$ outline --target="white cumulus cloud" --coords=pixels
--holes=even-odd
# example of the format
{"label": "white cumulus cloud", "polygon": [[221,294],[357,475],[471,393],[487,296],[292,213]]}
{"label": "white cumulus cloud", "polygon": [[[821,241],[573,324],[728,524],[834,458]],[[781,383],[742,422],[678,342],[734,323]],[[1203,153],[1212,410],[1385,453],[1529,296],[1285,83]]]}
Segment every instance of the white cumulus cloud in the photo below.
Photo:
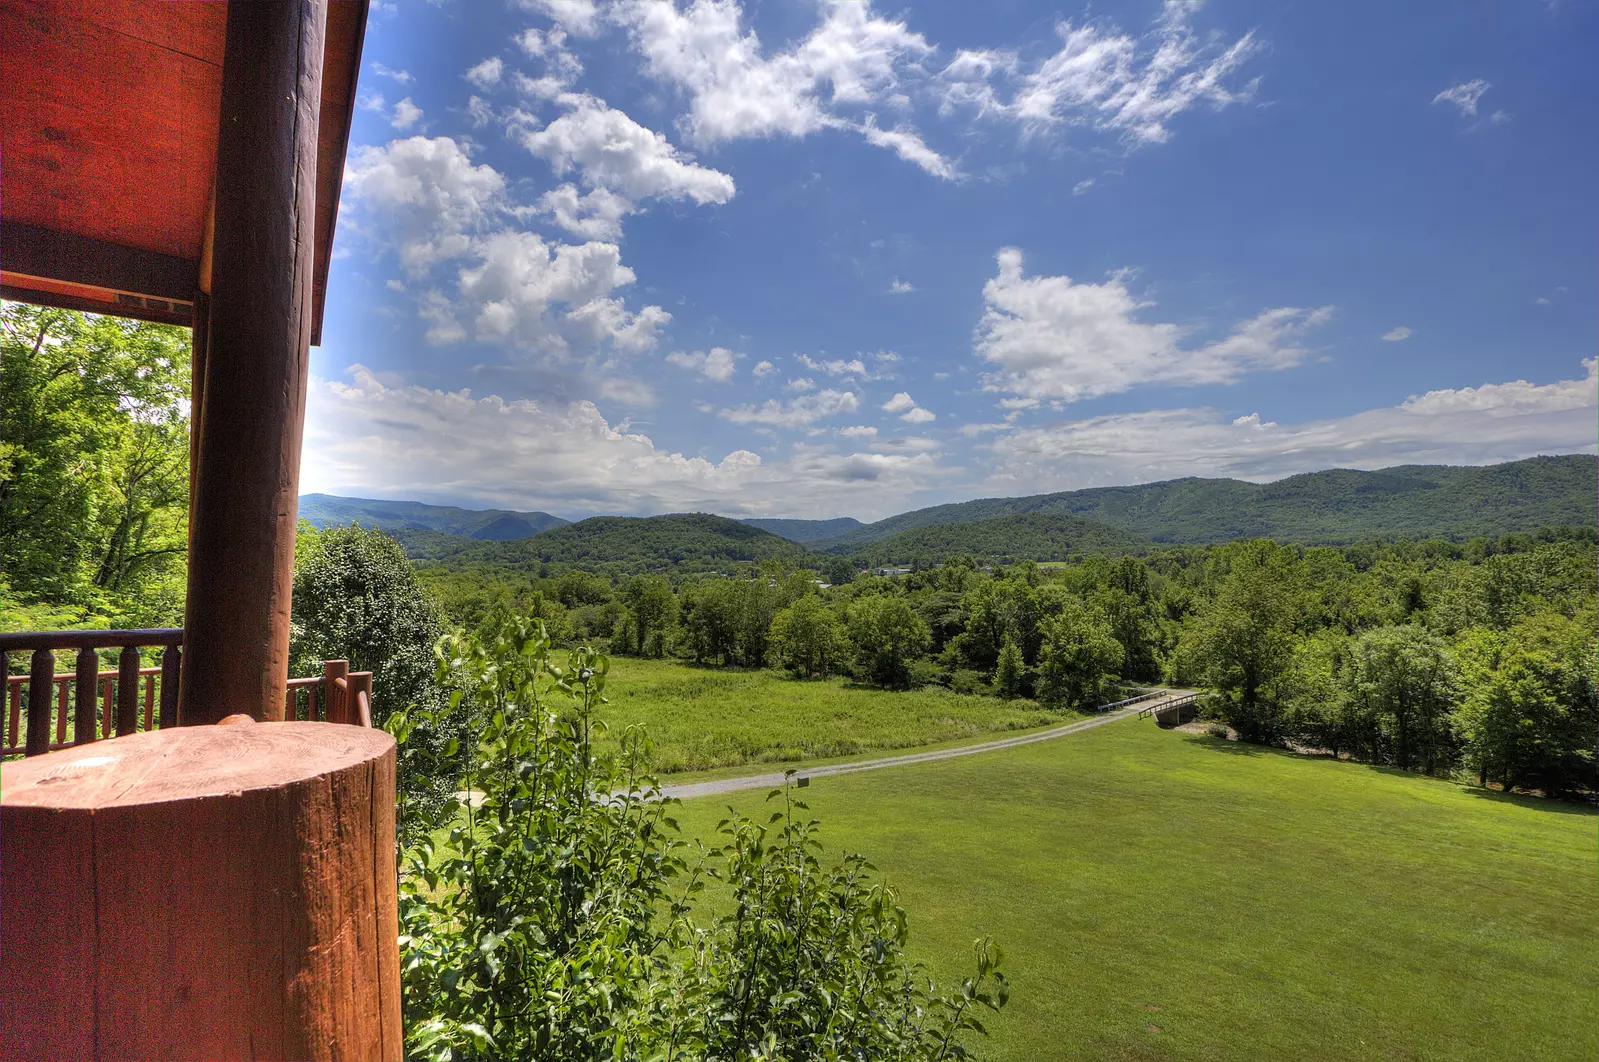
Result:
{"label": "white cumulus cloud", "polygon": [[851,130],[939,178],[955,177],[954,167],[910,128],[884,129],[859,108],[874,104],[891,104],[902,97],[902,81],[921,76],[920,63],[935,53],[935,47],[903,22],[874,16],[868,2],[822,3],[817,26],[785,50],[768,53],[753,30],[743,26],[741,5],[731,0],[694,0],[681,10],[673,3],[627,0],[613,7],[613,17],[624,25],[649,74],[679,88],[689,99],[684,125],[695,142],[706,145],[727,140],[776,136],[803,137],[826,129]]}
{"label": "white cumulus cloud", "polygon": [[843,359],[821,360],[813,359],[801,353],[797,358],[806,368],[834,376],[839,376],[849,374],[862,374],[866,371],[864,363],[860,359],[841,360]]}
{"label": "white cumulus cloud", "polygon": [[582,244],[549,243],[540,235],[510,226],[518,210],[506,202],[504,177],[488,165],[474,165],[460,145],[450,138],[414,137],[356,151],[346,169],[346,185],[354,202],[374,216],[377,230],[391,235],[397,255],[418,290],[418,313],[428,324],[428,338],[442,344],[468,337],[505,343],[526,353],[559,357],[595,355],[605,347],[629,354],[652,348],[671,315],[657,305],[630,311],[618,293],[636,280],[613,241],[591,240]]}
{"label": "white cumulus cloud", "polygon": [[467,71],[464,76],[469,81],[481,90],[487,90],[499,83],[503,73],[504,64],[502,59],[496,55],[485,59]]}
{"label": "white cumulus cloud", "polygon": [[859,399],[853,392],[825,389],[813,394],[805,394],[783,403],[773,399],[759,405],[748,405],[721,410],[721,416],[735,423],[744,424],[759,424],[785,428],[806,427],[822,419],[842,413],[853,413],[859,409]]}
{"label": "white cumulus cloud", "polygon": [[989,489],[1010,491],[1070,489],[1189,476],[1229,476],[1260,481],[1329,467],[1377,468],[1402,464],[1488,464],[1553,453],[1594,452],[1599,446],[1599,377],[1595,359],[1586,360],[1583,377],[1539,385],[1524,381],[1431,391],[1393,406],[1303,424],[1282,424],[1255,413],[1231,419],[1211,409],[1172,409],[1109,415],[1021,429],[1000,435],[986,445],[994,460]]}
{"label": "white cumulus cloud", "polygon": [[1183,345],[1186,330],[1177,324],[1142,321],[1141,312],[1153,305],[1130,292],[1125,274],[1115,274],[1101,284],[1077,282],[1066,276],[1024,276],[1022,253],[1006,247],[997,254],[998,274],[984,286],[985,308],[975,335],[976,352],[995,368],[983,378],[985,388],[1029,397],[1072,401],[1122,391],[1146,383],[1198,384],[1231,382],[1248,370],[1284,368],[1298,363],[1308,352],[1301,342],[1306,331],[1328,320],[1333,309],[1274,308],[1236,325],[1229,336],[1200,346]]}
{"label": "white cumulus cloud", "polygon": [[728,348],[716,347],[707,352],[686,352],[678,351],[668,354],[665,360],[669,363],[688,370],[696,372],[715,382],[726,383],[732,379],[735,369],[735,361],[743,355],[736,355]]}
{"label": "white cumulus cloud", "polygon": [[663,135],[639,124],[624,113],[589,94],[564,94],[559,98],[568,110],[541,129],[518,129],[520,141],[530,152],[549,161],[558,176],[577,169],[583,183],[592,188],[606,188],[634,200],[652,197],[693,200],[697,205],[726,203],[736,192],[731,176],[696,163],[691,156],[673,147]]}
{"label": "white cumulus cloud", "polygon": [[398,102],[395,106],[391,122],[392,127],[402,130],[408,130],[418,122],[423,116],[423,110],[414,104],[410,98],[406,97]]}

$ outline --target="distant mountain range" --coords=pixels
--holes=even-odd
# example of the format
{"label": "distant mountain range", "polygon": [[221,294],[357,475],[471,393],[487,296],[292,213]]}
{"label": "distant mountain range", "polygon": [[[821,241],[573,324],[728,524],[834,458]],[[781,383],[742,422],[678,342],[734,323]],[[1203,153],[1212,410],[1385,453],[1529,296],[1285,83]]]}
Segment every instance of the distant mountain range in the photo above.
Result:
{"label": "distant mountain range", "polygon": [[929,507],[882,520],[810,545],[836,553],[852,553],[881,540],[922,526],[966,524],[1025,513],[1053,513],[1090,519],[1160,543],[1216,543],[1243,537],[1268,537],[1281,541],[1337,544],[1372,537],[1463,537],[1495,535],[1547,526],[1594,525],[1599,521],[1599,457],[1567,454],[1484,467],[1400,466],[1370,472],[1340,469],[1304,474],[1265,484],[1229,479],[1188,478],[1124,487],[1097,488],[1017,498],[986,499]]}
{"label": "distant mountain range", "polygon": [[1483,467],[1401,466],[1369,472],[1339,469],[1294,476],[1264,485],[1231,479],[1185,479],[1012,498],[984,499],[925,508],[865,525],[856,520],[731,519],[707,514],[675,514],[653,517],[595,517],[571,523],[543,512],[481,511],[416,503],[306,495],[300,499],[301,516],[320,526],[356,521],[395,532],[412,557],[425,561],[522,565],[531,562],[609,565],[636,571],[659,567],[711,570],[730,563],[824,552],[878,565],[964,553],[1001,560],[1056,559],[1087,552],[1139,551],[1160,543],[1216,543],[1243,537],[1269,537],[1280,541],[1336,544],[1374,537],[1490,537],[1548,526],[1599,525],[1599,457],[1567,454]]}
{"label": "distant mountain range", "polygon": [[451,506],[439,506],[410,501],[393,501],[339,497],[322,494],[310,494],[299,497],[299,517],[319,527],[342,525],[354,522],[388,531],[429,531],[478,540],[501,541],[525,538],[570,522],[543,512],[523,512],[500,510],[473,510]]}

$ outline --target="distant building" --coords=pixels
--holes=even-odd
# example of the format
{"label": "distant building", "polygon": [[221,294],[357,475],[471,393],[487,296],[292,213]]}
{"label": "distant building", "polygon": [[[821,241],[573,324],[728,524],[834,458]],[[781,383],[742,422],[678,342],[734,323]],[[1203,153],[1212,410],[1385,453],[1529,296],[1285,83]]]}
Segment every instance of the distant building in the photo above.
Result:
{"label": "distant building", "polygon": [[879,567],[870,570],[871,574],[886,577],[899,577],[907,575],[911,573],[913,569],[909,567]]}

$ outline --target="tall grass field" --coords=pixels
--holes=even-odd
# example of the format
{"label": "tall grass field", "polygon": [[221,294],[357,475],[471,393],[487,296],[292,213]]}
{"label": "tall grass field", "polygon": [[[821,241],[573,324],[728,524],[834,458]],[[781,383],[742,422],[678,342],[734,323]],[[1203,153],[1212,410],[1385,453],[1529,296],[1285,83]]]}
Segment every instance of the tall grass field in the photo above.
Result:
{"label": "tall grass field", "polygon": [[602,743],[614,746],[629,725],[643,724],[654,747],[652,764],[660,774],[833,757],[920,746],[1076,719],[1076,713],[1047,710],[1031,701],[957,694],[940,687],[898,692],[860,685],[842,678],[803,680],[778,671],[700,668],[676,662],[612,657],[605,704],[599,714],[609,730]]}
{"label": "tall grass field", "polygon": [[[802,792],[830,850],[863,851],[898,888],[912,923],[912,950],[942,982],[959,979],[973,938],[989,934],[1003,945],[1014,988],[1011,1005],[993,1020],[983,1057],[1012,1062],[1051,1060],[1572,1060],[1599,1059],[1599,823],[1592,807],[1494,794],[1398,771],[1303,757],[1124,720],[1050,742],[929,764],[817,780]],[[686,802],[679,814],[686,836],[712,836],[728,804],[763,818],[771,809],[760,792]]]}

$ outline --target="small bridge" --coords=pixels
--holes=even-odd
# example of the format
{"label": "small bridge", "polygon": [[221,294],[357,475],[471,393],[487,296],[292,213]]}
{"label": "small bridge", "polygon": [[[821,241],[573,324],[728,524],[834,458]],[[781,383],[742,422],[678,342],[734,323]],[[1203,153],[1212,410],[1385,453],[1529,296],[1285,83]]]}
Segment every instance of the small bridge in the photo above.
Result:
{"label": "small bridge", "polygon": [[1158,726],[1164,729],[1172,728],[1193,720],[1198,715],[1198,701],[1200,694],[1196,691],[1170,691],[1166,699],[1148,705],[1137,713],[1140,718],[1147,716],[1153,718]]}

